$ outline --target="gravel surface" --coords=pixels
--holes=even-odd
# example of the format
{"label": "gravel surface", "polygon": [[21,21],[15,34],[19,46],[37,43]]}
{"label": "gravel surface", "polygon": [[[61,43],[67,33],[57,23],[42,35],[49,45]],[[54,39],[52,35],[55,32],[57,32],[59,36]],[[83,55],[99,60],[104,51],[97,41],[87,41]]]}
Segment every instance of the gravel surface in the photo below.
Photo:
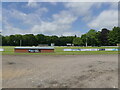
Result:
{"label": "gravel surface", "polygon": [[117,88],[118,86],[118,55],[63,55],[65,56],[59,55],[3,55],[2,60],[2,79],[3,77],[2,84],[3,88]]}

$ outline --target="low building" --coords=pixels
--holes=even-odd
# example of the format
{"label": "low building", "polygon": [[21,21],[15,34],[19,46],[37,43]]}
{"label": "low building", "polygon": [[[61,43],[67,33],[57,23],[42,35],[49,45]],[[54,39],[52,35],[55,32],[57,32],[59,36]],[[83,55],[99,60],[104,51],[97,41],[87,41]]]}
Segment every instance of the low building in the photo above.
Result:
{"label": "low building", "polygon": [[14,52],[23,53],[49,53],[54,52],[54,47],[15,47],[14,50]]}
{"label": "low building", "polygon": [[74,46],[74,44],[70,43],[65,44],[68,46]]}
{"label": "low building", "polygon": [[53,43],[51,43],[51,46],[55,46],[55,44]]}

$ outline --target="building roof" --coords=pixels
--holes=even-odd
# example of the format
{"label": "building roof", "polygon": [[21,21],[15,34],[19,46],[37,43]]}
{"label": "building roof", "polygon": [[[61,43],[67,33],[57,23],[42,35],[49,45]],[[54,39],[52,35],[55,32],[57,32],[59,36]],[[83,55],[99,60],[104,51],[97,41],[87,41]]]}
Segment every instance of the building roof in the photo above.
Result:
{"label": "building roof", "polygon": [[16,47],[13,49],[54,49],[54,47]]}

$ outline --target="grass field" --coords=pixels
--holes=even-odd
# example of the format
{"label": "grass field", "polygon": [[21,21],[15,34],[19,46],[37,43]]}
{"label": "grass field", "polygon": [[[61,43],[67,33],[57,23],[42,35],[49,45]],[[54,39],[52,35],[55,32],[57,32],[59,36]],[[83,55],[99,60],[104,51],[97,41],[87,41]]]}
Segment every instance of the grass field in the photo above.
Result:
{"label": "grass field", "polygon": [[97,49],[104,48],[118,48],[116,47],[55,47],[55,52],[53,53],[14,53],[14,47],[16,46],[5,46],[1,47],[5,50],[2,52],[2,55],[82,55],[97,54],[118,54],[118,51],[63,51],[63,49],[82,49],[85,48],[83,49],[97,48]]}

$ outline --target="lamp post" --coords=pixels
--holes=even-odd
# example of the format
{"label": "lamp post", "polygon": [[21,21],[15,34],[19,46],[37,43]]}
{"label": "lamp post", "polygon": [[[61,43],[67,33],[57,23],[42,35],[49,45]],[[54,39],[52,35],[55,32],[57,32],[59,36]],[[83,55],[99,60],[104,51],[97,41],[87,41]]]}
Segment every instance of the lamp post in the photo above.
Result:
{"label": "lamp post", "polygon": [[87,46],[87,34],[86,36],[86,48]]}

